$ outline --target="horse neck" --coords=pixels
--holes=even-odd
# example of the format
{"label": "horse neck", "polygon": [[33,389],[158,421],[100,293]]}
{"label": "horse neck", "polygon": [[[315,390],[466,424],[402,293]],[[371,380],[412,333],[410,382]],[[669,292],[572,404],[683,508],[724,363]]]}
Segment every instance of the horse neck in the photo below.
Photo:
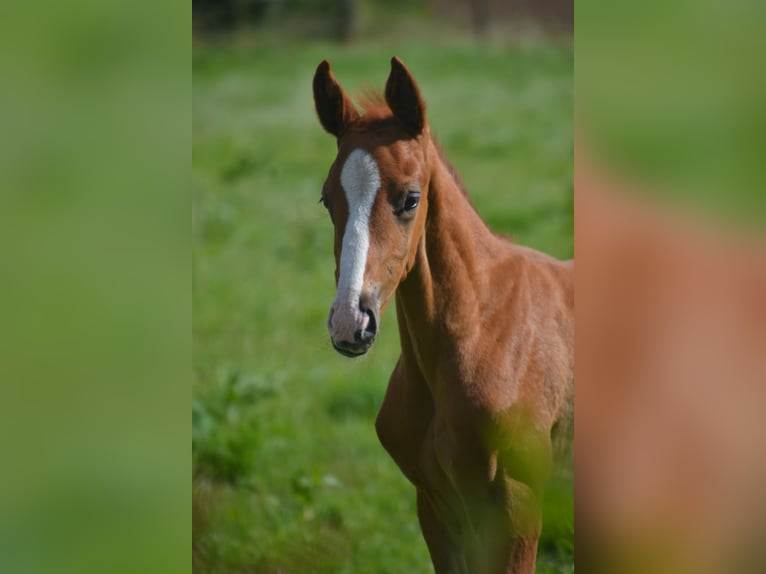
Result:
{"label": "horse neck", "polygon": [[500,248],[499,241],[486,226],[455,179],[435,145],[431,143],[430,156],[434,158],[431,171],[425,228],[420,240],[414,265],[397,290],[397,313],[403,355],[417,361],[421,371],[432,371],[435,364],[436,345],[446,345],[456,352],[480,323],[479,305],[487,288],[486,279],[480,271],[487,259],[495,256]]}

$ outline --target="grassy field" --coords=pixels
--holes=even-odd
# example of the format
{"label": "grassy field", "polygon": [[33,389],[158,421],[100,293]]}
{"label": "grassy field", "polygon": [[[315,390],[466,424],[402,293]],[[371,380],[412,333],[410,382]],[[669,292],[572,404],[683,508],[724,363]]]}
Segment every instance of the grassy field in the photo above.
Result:
{"label": "grassy field", "polygon": [[[337,76],[348,92],[385,85],[391,54],[400,55],[417,79],[428,106],[430,124],[464,181],[480,213],[494,230],[562,258],[573,256],[572,190],[573,62],[571,45],[536,42],[502,46],[443,41],[427,44],[360,43],[356,45],[251,43],[246,47],[195,46],[193,56],[193,426],[195,571],[215,573],[425,573],[433,571],[416,520],[414,491],[378,443],[372,424],[398,353],[395,316],[390,310],[382,319],[380,338],[371,353],[359,360],[345,359],[331,349],[324,321],[334,294],[331,224],[317,199],[335,150],[334,140],[319,127],[313,109],[310,78],[321,59],[330,58]],[[538,572],[572,572],[573,528],[571,480],[554,483],[547,497]]]}

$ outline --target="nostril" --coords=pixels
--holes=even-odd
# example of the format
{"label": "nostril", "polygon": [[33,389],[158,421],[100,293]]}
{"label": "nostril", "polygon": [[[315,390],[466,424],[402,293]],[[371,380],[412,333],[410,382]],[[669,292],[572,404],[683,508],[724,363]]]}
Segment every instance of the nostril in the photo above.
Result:
{"label": "nostril", "polygon": [[356,330],[355,337],[356,342],[364,344],[371,343],[375,338],[377,330],[377,322],[375,314],[373,311],[366,309],[360,309],[367,315],[368,319],[367,324],[364,329]]}
{"label": "nostril", "polygon": [[371,310],[363,310],[367,315],[369,319],[368,325],[364,330],[374,336],[377,331],[377,323],[375,315]]}

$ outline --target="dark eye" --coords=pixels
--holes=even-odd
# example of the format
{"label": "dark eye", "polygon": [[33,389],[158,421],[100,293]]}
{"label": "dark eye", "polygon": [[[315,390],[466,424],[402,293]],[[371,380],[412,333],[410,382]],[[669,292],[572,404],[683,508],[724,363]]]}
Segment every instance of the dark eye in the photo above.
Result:
{"label": "dark eye", "polygon": [[404,203],[403,208],[405,212],[414,210],[417,206],[419,202],[420,198],[420,194],[412,192],[406,198]]}
{"label": "dark eye", "polygon": [[414,212],[419,203],[420,197],[420,191],[410,191],[399,208],[394,213],[398,216],[404,218],[414,215]]}

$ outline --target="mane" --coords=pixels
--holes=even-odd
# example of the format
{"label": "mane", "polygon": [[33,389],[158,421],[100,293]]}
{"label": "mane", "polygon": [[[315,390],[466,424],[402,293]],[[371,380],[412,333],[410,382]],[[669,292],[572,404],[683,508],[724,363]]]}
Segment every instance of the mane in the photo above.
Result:
{"label": "mane", "polygon": [[472,208],[476,211],[476,209],[465,186],[459,173],[448,159],[441,144],[432,136],[440,161],[444,164],[457,186],[462,193],[468,200]]}
{"label": "mane", "polygon": [[371,88],[365,88],[361,93],[357,95],[356,99],[363,111],[362,119],[370,121],[389,119],[393,118],[393,114],[384,97],[380,92]]}
{"label": "mane", "polygon": [[371,130],[384,129],[391,126],[395,122],[393,113],[382,95],[377,91],[371,88],[367,88],[359,94],[355,98],[361,108],[362,116],[356,122],[358,128],[362,130]]}

